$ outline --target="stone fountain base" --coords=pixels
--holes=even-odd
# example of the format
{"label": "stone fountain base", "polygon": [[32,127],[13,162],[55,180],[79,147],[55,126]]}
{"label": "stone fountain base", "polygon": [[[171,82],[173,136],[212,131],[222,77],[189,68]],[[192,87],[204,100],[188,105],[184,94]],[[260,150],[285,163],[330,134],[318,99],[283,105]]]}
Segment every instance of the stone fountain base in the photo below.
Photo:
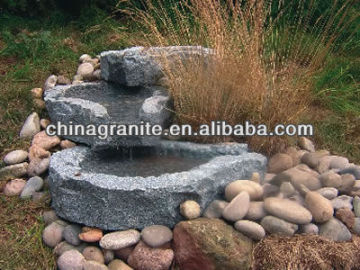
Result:
{"label": "stone fountain base", "polygon": [[[247,146],[243,144],[202,145],[188,142],[181,142],[161,141],[158,147],[150,149],[154,156],[148,158],[154,166],[150,163],[143,171],[145,172],[152,167],[162,168],[156,172],[151,173],[156,176],[133,176],[131,168],[138,168],[138,175],[142,173],[139,165],[144,163],[143,156],[138,161],[136,156],[130,161],[125,158],[123,162],[130,163],[121,167],[121,160],[118,156],[105,158],[86,147],[77,147],[56,153],[52,157],[49,171],[50,187],[53,206],[60,217],[70,221],[108,230],[122,230],[132,228],[142,229],[146,226],[157,224],[172,227],[182,219],[179,213],[179,205],[185,200],[196,200],[203,209],[213,200],[221,196],[227,184],[237,179],[245,179],[250,178],[253,172],[265,172],[266,158],[259,154],[247,152]],[[96,162],[101,160],[105,162]]]}

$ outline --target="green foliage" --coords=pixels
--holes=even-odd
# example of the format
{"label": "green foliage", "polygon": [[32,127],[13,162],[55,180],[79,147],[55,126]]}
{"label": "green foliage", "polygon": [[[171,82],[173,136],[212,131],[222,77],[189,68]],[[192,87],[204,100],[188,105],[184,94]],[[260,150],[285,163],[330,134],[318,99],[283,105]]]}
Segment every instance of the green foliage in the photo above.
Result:
{"label": "green foliage", "polygon": [[360,64],[359,60],[346,58],[342,58],[338,56],[331,59],[320,74],[316,76],[315,87],[316,98],[318,102],[324,106],[333,110],[341,114],[354,113],[360,116]]}

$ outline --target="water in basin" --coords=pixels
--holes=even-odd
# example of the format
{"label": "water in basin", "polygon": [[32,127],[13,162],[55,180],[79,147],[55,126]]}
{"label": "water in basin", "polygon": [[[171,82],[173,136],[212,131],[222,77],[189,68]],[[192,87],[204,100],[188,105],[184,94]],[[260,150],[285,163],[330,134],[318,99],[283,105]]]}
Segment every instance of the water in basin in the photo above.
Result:
{"label": "water in basin", "polygon": [[83,161],[81,165],[83,172],[99,173],[110,174],[122,177],[128,176],[129,177],[139,176],[143,177],[154,176],[158,176],[167,173],[172,173],[186,171],[205,163],[211,159],[209,158],[202,158],[171,153],[167,153],[149,148],[131,148],[129,149],[123,149],[115,152],[99,153],[94,154]]}

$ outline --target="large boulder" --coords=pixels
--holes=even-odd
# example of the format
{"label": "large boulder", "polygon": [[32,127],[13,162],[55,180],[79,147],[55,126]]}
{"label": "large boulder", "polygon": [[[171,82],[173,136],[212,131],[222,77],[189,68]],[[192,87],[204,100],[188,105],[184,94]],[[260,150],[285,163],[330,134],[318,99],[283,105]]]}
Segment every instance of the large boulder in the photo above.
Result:
{"label": "large boulder", "polygon": [[179,222],[174,229],[174,242],[175,260],[180,269],[193,270],[246,270],[251,267],[251,262],[253,242],[249,238],[238,232],[231,226],[219,219],[214,219],[200,218],[195,220]]}

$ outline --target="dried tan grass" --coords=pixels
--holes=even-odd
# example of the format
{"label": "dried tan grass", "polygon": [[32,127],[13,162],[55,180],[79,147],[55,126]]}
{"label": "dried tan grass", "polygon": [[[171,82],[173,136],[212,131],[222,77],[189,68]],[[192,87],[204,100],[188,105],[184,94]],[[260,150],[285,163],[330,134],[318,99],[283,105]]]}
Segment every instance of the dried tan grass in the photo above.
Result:
{"label": "dried tan grass", "polygon": [[[187,61],[178,61],[176,68],[164,68],[169,80],[169,89],[174,99],[175,109],[179,124],[192,124],[195,128],[200,124],[207,124],[215,120],[223,120],[230,124],[237,124],[249,121],[253,124],[266,124],[270,131],[278,124],[297,124],[307,112],[312,100],[312,77],[330,51],[337,37],[334,27],[340,30],[345,26],[344,19],[351,1],[347,0],[340,11],[334,9],[334,14],[328,18],[319,18],[318,22],[310,27],[309,18],[311,14],[302,14],[302,5],[305,1],[300,1],[295,29],[280,24],[282,15],[286,13],[286,9],[279,4],[279,17],[274,19],[269,16],[273,4],[271,0],[248,1],[228,0],[223,1],[213,0],[180,0],[178,4],[170,9],[166,0],[157,1],[144,0],[145,10],[135,9],[127,12],[141,25],[143,32],[142,38],[132,42],[143,46],[200,45],[214,49],[215,55],[208,65],[204,65],[204,59],[198,58]],[[270,154],[281,149],[287,142],[287,137],[260,137],[255,136],[244,138],[231,138],[238,141],[245,140],[256,150]],[[223,137],[205,137],[192,139],[215,142],[227,140]],[[308,39],[308,31],[316,38]],[[333,25],[336,18],[337,24]]]}
{"label": "dried tan grass", "polygon": [[352,242],[337,243],[317,235],[298,235],[291,237],[274,235],[265,238],[257,244],[253,251],[253,270],[325,270],[329,269],[343,270],[360,269],[360,259],[359,255],[360,249],[360,237],[353,235]]}

